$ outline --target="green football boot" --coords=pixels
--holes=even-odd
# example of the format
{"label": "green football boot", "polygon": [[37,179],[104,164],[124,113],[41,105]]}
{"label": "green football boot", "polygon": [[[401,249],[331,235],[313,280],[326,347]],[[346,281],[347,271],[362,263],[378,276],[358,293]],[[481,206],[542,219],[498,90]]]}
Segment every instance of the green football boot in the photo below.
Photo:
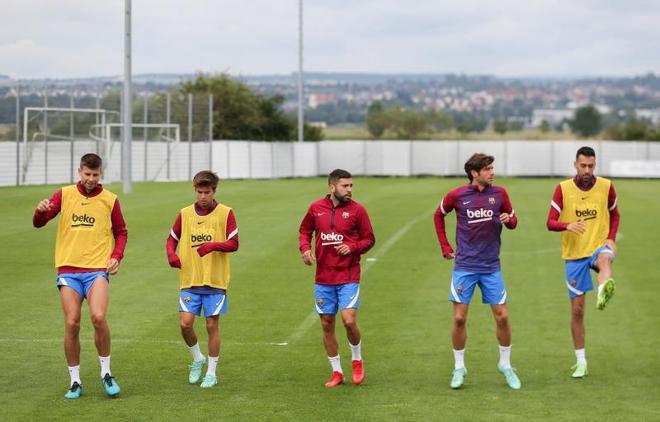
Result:
{"label": "green football boot", "polygon": [[597,305],[597,310],[603,310],[606,306],[613,296],[615,292],[615,281],[613,278],[609,278],[598,290]]}
{"label": "green football boot", "polygon": [[457,389],[461,387],[463,385],[465,376],[467,375],[467,369],[465,368],[455,368],[453,371],[450,386],[453,389]]}
{"label": "green football boot", "polygon": [[585,362],[584,364],[576,363],[577,364],[573,365],[571,369],[575,370],[574,371],[572,375],[573,378],[583,378],[587,376],[588,374],[587,364]]}
{"label": "green football boot", "polygon": [[206,362],[206,358],[198,361],[193,361],[189,366],[190,370],[189,375],[189,384],[196,384],[200,380],[202,372],[203,367]]}
{"label": "green football boot", "polygon": [[521,382],[516,373],[515,368],[502,368],[498,363],[497,367],[498,371],[502,373],[505,377],[508,385],[511,389],[517,390],[521,388]]}

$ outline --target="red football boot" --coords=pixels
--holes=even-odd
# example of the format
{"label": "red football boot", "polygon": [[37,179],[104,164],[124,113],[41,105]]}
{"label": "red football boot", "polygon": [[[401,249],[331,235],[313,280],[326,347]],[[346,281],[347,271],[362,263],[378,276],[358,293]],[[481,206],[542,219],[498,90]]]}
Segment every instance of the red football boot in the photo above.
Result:
{"label": "red football boot", "polygon": [[335,371],[332,375],[330,379],[325,385],[326,388],[332,388],[344,383],[344,376],[341,372]]}
{"label": "red football boot", "polygon": [[352,363],[353,370],[352,373],[353,384],[358,385],[362,384],[364,380],[365,375],[364,373],[363,360],[353,360]]}

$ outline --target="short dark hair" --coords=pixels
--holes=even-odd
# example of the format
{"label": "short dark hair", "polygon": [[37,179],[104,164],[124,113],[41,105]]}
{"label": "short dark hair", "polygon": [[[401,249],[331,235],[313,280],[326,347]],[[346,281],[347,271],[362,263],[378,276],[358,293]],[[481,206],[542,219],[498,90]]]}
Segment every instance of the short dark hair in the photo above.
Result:
{"label": "short dark hair", "polygon": [[328,179],[328,184],[335,184],[339,179],[346,178],[352,178],[352,177],[351,173],[345,170],[341,169],[335,169],[329,174]]}
{"label": "short dark hair", "polygon": [[87,153],[81,157],[80,162],[80,168],[86,167],[90,169],[94,170],[102,168],[103,163],[101,157],[94,153]]}
{"label": "short dark hair", "polygon": [[471,183],[473,179],[473,177],[470,171],[474,170],[478,172],[482,169],[488,166],[494,162],[494,157],[492,156],[481,153],[475,153],[467,160],[464,166],[464,169]]}
{"label": "short dark hair", "polygon": [[594,157],[594,159],[596,155],[595,152],[593,148],[586,146],[582,146],[584,147],[579,148],[576,154],[576,160],[581,155],[582,155],[586,157]]}
{"label": "short dark hair", "polygon": [[211,187],[215,191],[220,180],[218,176],[213,172],[209,170],[199,171],[194,177],[193,180],[193,184],[195,188],[202,187]]}

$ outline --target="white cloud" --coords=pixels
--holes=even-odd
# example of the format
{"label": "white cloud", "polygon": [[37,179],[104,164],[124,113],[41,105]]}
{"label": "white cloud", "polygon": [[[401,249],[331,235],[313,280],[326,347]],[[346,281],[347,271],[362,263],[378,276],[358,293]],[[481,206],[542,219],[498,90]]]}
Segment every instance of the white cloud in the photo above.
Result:
{"label": "white cloud", "polygon": [[[650,0],[610,1],[596,0],[537,0],[533,2],[473,0],[454,2],[443,0],[420,0],[405,2],[398,0],[305,0],[305,69],[316,71],[410,72],[458,72],[509,75],[616,75],[660,71],[660,35],[660,2]],[[247,0],[240,2],[225,0],[135,0],[133,4],[133,73],[158,72],[228,71],[246,74],[289,73],[297,69],[298,0]],[[0,73],[22,78],[120,75],[123,71],[123,1],[106,2],[78,0],[47,1],[29,0],[0,0],[4,23],[0,28]]]}

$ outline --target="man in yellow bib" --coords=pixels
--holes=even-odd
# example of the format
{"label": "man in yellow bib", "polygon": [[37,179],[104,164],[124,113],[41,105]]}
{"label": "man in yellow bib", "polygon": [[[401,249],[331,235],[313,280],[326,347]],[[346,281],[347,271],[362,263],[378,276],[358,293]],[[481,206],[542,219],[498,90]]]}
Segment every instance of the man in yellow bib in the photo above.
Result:
{"label": "man in yellow bib", "polygon": [[574,164],[577,174],[574,178],[563,181],[555,189],[547,221],[547,229],[561,232],[562,246],[562,257],[565,261],[566,284],[571,302],[572,314],[571,327],[577,362],[573,367],[573,378],[582,378],[588,374],[585,353],[585,332],[584,323],[585,293],[593,289],[590,270],[597,272],[598,289],[597,300],[597,309],[602,310],[607,306],[615,291],[615,282],[612,276],[612,267],[616,254],[615,241],[619,223],[616,192],[611,181],[594,175],[596,163],[595,152],[592,148],[584,146],[578,150]]}
{"label": "man in yellow bib", "polygon": [[[201,171],[194,176],[193,185],[197,199],[195,203],[181,210],[167,239],[166,250],[170,266],[179,269],[179,282],[181,290],[179,300],[180,326],[183,337],[192,355],[193,361],[190,365],[189,383],[196,384],[200,379],[203,366],[206,362],[205,356],[201,353],[194,327],[195,316],[200,316],[202,308],[206,319],[206,327],[208,335],[208,369],[199,387],[208,388],[217,385],[216,368],[220,351],[219,314],[227,313],[227,301],[226,294],[230,279],[230,264],[229,253],[238,250],[238,229],[232,209],[213,200],[219,180],[217,175],[210,171]],[[179,255],[175,252],[178,246]]]}
{"label": "man in yellow bib", "polygon": [[114,274],[118,271],[127,240],[127,230],[117,196],[106,189],[99,183],[102,175],[102,160],[98,155],[92,153],[82,156],[79,171],[80,181],[75,185],[70,185],[59,190],[49,199],[44,199],[37,205],[32,224],[39,229],[61,213],[57,231],[55,261],[58,272],[57,283],[64,313],[65,325],[64,347],[71,380],[69,389],[64,396],[69,399],[78,399],[82,394],[82,383],[80,377],[80,345],[79,336],[82,301],[87,298],[95,334],[95,342],[101,366],[101,383],[108,396],[118,396],[120,389],[110,369],[111,336],[106,316],[109,299],[109,274]]}

